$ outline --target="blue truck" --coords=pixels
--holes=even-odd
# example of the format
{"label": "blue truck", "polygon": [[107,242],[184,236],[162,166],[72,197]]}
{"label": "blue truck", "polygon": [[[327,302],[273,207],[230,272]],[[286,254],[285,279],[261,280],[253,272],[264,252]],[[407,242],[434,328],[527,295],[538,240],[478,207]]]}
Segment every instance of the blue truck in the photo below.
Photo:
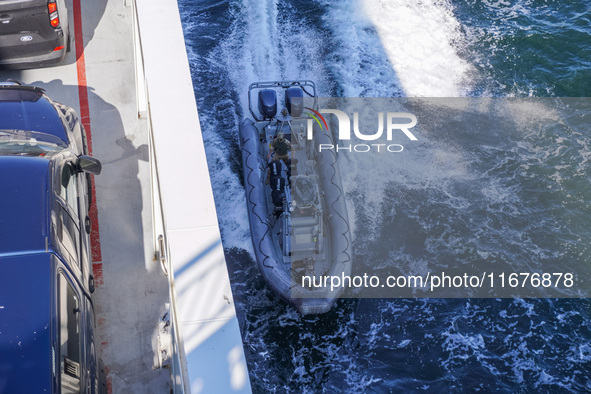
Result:
{"label": "blue truck", "polygon": [[102,163],[89,155],[84,130],[75,111],[48,98],[42,89],[12,82],[0,84],[0,393],[101,393],[106,389],[95,342],[95,314],[92,296],[94,289],[90,248],[90,219],[88,213],[91,202],[91,176],[100,174]]}

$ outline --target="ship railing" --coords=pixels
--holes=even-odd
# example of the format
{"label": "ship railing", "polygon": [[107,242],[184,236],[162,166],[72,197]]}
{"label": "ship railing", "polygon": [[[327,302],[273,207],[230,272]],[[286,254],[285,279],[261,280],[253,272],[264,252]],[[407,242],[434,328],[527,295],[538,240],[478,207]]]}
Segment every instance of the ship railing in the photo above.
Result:
{"label": "ship railing", "polygon": [[154,255],[154,259],[160,266],[163,272],[167,276],[169,283],[169,297],[170,303],[166,303],[166,310],[158,323],[159,328],[158,343],[158,359],[160,368],[166,368],[170,370],[170,392],[174,394],[190,393],[190,386],[178,318],[173,275],[169,275],[172,271],[171,262],[167,239],[165,216],[163,211],[157,161],[155,155],[154,136],[151,122],[147,84],[145,73],[141,39],[139,29],[137,4],[135,0],[126,0],[127,4],[132,6],[134,42],[134,51],[136,79],[136,90],[138,117],[141,122],[145,122],[149,137],[149,155],[151,188]]}

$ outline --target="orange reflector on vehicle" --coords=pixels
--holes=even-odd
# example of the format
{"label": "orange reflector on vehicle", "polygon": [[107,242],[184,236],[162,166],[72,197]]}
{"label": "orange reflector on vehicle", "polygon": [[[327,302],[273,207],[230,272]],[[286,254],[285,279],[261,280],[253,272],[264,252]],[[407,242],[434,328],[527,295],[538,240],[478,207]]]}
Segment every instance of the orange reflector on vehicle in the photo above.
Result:
{"label": "orange reflector on vehicle", "polygon": [[61,46],[59,46],[54,49],[54,51],[58,51],[64,48],[65,46],[63,45]]}

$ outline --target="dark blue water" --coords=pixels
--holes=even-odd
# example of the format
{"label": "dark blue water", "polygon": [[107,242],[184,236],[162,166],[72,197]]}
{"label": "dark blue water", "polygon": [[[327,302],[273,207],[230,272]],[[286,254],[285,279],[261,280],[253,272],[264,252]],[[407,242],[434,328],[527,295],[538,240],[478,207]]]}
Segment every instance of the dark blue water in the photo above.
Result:
{"label": "dark blue water", "polygon": [[[278,299],[266,285],[253,259],[241,177],[237,125],[246,115],[247,84],[258,80],[309,79],[316,81],[322,94],[355,97],[413,96],[434,97],[479,96],[591,97],[591,4],[587,1],[499,1],[389,0],[298,1],[244,0],[216,1],[179,0],[209,166],[252,386],[255,392],[496,392],[591,392],[591,301],[582,299],[343,299],[326,315],[304,318]],[[449,130],[439,135],[421,135],[421,143],[383,172],[383,190],[368,194],[364,186],[371,163],[359,163],[343,178],[350,199],[365,202],[373,209],[356,208],[350,213],[354,226],[355,270],[394,266],[418,269],[429,261],[511,260],[519,268],[548,264],[591,264],[590,189],[591,132],[581,117],[564,120],[562,128],[524,127],[490,136]],[[341,166],[353,165],[340,156]]]}

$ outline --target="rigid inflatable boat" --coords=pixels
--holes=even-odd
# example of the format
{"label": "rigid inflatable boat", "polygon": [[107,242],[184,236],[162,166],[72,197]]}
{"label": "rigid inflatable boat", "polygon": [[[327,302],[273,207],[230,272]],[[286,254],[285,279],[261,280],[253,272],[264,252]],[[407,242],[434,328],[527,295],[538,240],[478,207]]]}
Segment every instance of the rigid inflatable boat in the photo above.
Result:
{"label": "rigid inflatable boat", "polygon": [[[316,85],[310,81],[282,81],[278,82],[257,82],[249,86],[249,110],[253,119],[245,119],[240,126],[239,132],[246,198],[252,239],[257,262],[268,284],[281,298],[295,306],[303,314],[326,313],[343,292],[342,282],[330,279],[350,276],[352,260],[350,230],[344,193],[334,150],[320,149],[321,144],[334,145],[330,132],[318,121]],[[304,107],[304,102],[309,103],[310,107]]]}

